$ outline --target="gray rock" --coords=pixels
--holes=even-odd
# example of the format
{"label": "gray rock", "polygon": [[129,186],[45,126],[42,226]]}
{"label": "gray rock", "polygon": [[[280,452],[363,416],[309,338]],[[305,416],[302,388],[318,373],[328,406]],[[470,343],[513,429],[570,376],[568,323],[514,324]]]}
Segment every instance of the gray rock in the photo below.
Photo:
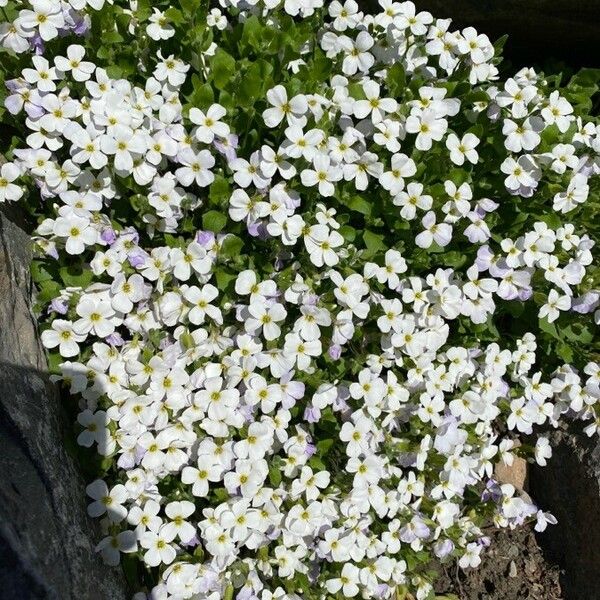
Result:
{"label": "gray rock", "polygon": [[554,454],[545,468],[532,467],[529,474],[529,488],[532,498],[545,510],[551,511],[558,520],[558,524],[550,527],[537,537],[547,557],[562,567],[561,584],[565,600],[598,600],[600,596],[600,445],[597,437],[589,439],[582,431],[580,424],[573,424],[567,429],[554,431],[549,435]]}
{"label": "gray rock", "polygon": [[63,446],[64,432],[57,389],[49,381],[43,349],[40,344],[35,320],[31,312],[32,285],[29,273],[31,254],[29,236],[8,217],[5,208],[0,215],[0,598],[4,600],[119,600],[127,597],[121,571],[104,566],[101,559],[94,551],[94,546],[100,538],[95,526],[87,516],[84,484],[73,460]]}

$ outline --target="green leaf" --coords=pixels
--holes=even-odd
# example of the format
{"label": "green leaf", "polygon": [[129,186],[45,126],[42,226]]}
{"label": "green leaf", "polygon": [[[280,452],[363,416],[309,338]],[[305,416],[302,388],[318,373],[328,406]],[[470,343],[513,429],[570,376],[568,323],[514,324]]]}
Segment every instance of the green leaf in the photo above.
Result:
{"label": "green leaf", "polygon": [[440,255],[439,259],[444,266],[452,267],[456,269],[457,268],[461,267],[466,263],[467,257],[459,251],[450,251]]}
{"label": "green leaf", "polygon": [[231,187],[227,179],[221,175],[217,175],[214,180],[209,189],[209,197],[211,205],[225,208],[228,204],[231,194]]}
{"label": "green leaf", "polygon": [[251,65],[242,76],[237,94],[238,101],[241,105],[246,107],[253,106],[256,101],[264,96],[267,88],[271,87],[272,80],[273,66],[264,60],[260,59]]}
{"label": "green leaf", "polygon": [[215,210],[211,210],[207,212],[202,216],[203,229],[217,233],[221,232],[224,228],[227,222],[227,217],[222,213]]}
{"label": "green leaf", "polygon": [[59,296],[61,290],[61,286],[59,282],[51,280],[44,281],[40,284],[36,299],[40,303],[45,305],[58,296]]}
{"label": "green leaf", "polygon": [[109,77],[116,79],[120,78],[123,74],[123,70],[120,66],[116,64],[113,64],[106,67],[106,71]]}
{"label": "green leaf", "polygon": [[579,323],[574,323],[560,329],[566,339],[583,344],[587,344],[592,341],[594,336],[587,326],[583,325]]}
{"label": "green leaf", "polygon": [[186,247],[186,243],[182,237],[178,237],[171,234],[165,234],[164,236],[165,242],[168,247],[175,248],[179,248],[183,249]]}
{"label": "green leaf", "polygon": [[228,258],[233,258],[239,255],[244,245],[244,241],[236,235],[228,235],[222,243],[220,248],[219,255]]}
{"label": "green leaf", "polygon": [[191,14],[195,13],[201,4],[202,0],[180,0],[181,7],[186,13]]}
{"label": "green leaf", "polygon": [[371,215],[372,203],[368,201],[361,196],[356,195],[349,198],[345,203],[351,210],[355,211],[367,216]]}
{"label": "green leaf", "polygon": [[309,459],[308,464],[313,470],[318,471],[326,470],[326,466],[323,462],[318,456],[314,455]]}
{"label": "green leaf", "polygon": [[33,260],[31,264],[31,272],[33,280],[38,283],[40,282],[53,280],[54,277],[49,271],[46,264],[40,260]]}
{"label": "green leaf", "polygon": [[573,350],[568,344],[562,343],[563,344],[558,344],[557,348],[557,352],[560,357],[567,363],[572,363],[574,356]]}
{"label": "green leaf", "polygon": [[71,287],[78,287],[85,288],[90,284],[94,276],[93,272],[90,269],[84,268],[80,265],[72,265],[70,266],[65,266],[60,268],[59,271],[60,276],[65,285]]}
{"label": "green leaf", "polygon": [[211,62],[211,71],[213,83],[217,89],[221,90],[225,88],[236,72],[236,62],[234,58],[225,51],[220,48],[218,48]]}
{"label": "green leaf", "polygon": [[245,21],[241,41],[242,45],[246,47],[250,47],[254,49],[259,49],[262,41],[263,31],[263,26],[257,16],[253,15]]}
{"label": "green leaf", "polygon": [[[198,107],[208,107],[214,103],[214,92],[212,86],[208,83],[203,84],[200,83],[194,85],[193,93],[188,97],[191,105]],[[199,78],[194,74],[191,78],[193,83],[195,77],[199,83]]]}
{"label": "green leaf", "polygon": [[178,25],[184,23],[186,19],[181,11],[174,7],[169,7],[165,12],[165,17],[171,22]]}
{"label": "green leaf", "polygon": [[394,97],[398,97],[402,95],[406,87],[406,74],[403,65],[399,62],[398,62],[388,69],[386,80],[387,85],[390,92]]}
{"label": "green leaf", "polygon": [[494,48],[495,54],[496,56],[500,56],[502,52],[507,40],[508,40],[508,36],[509,35],[505,34],[497,40],[494,44]]}
{"label": "green leaf", "polygon": [[333,439],[326,439],[318,442],[316,446],[317,450],[318,457],[322,457],[327,454],[327,453],[331,447],[333,445],[334,441]]}
{"label": "green leaf", "polygon": [[215,497],[219,502],[223,502],[227,500],[229,498],[229,494],[225,488],[216,488],[212,491]]}
{"label": "green leaf", "polygon": [[218,269],[215,274],[217,285],[220,291],[224,291],[237,277],[238,274],[227,271],[223,269]]}
{"label": "green leaf", "polygon": [[124,39],[119,32],[115,29],[103,33],[102,40],[103,44],[115,44],[120,43],[124,41]]}
{"label": "green leaf", "polygon": [[575,74],[570,81],[567,87],[574,85],[583,86],[581,87],[591,88],[600,84],[600,69],[594,68],[583,68]]}
{"label": "green leaf", "polygon": [[356,235],[356,231],[357,230],[352,227],[347,225],[343,225],[340,229],[339,231],[346,241],[351,242],[355,241]]}
{"label": "green leaf", "polygon": [[279,467],[275,465],[271,465],[269,469],[269,480],[271,484],[275,487],[280,486],[282,479],[282,473]]}
{"label": "green leaf", "polygon": [[138,0],[137,5],[136,16],[139,22],[142,22],[146,20],[151,16],[152,12],[151,7],[150,0]]}
{"label": "green leaf", "polygon": [[363,254],[364,258],[371,258],[381,250],[385,248],[384,240],[384,236],[381,234],[376,234],[370,230],[366,230],[363,235],[363,240],[366,246],[366,250]]}
{"label": "green leaf", "polygon": [[550,335],[556,339],[560,340],[561,338],[554,323],[550,323],[546,318],[540,318],[539,321],[539,326],[540,330]]}

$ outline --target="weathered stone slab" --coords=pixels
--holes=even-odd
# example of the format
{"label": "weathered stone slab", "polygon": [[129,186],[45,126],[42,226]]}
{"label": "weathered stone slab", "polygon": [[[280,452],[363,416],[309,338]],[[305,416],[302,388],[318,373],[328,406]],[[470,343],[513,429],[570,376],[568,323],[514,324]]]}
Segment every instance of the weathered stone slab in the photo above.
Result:
{"label": "weathered stone slab", "polygon": [[87,516],[84,485],[73,460],[65,451],[58,393],[48,379],[44,354],[30,308],[32,288],[29,272],[31,256],[29,236],[7,217],[3,208],[0,215],[0,598],[8,600],[119,600],[126,597],[124,581],[119,570],[105,567],[93,550],[99,534]]}
{"label": "weathered stone slab", "polygon": [[529,488],[531,495],[543,509],[552,512],[558,520],[558,524],[547,528],[538,538],[548,558],[562,567],[561,586],[566,600],[597,600],[600,596],[600,445],[597,437],[589,439],[581,430],[581,425],[574,425],[568,429],[552,432],[549,437],[553,448],[553,455],[544,468],[532,466],[529,471]]}

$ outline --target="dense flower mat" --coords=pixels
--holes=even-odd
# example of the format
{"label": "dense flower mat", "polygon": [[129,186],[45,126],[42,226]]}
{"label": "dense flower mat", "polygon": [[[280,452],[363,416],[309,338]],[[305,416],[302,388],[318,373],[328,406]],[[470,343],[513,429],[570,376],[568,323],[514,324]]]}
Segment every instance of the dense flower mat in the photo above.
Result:
{"label": "dense flower mat", "polygon": [[590,112],[599,74],[587,69],[567,82],[526,69],[507,79],[499,77],[500,47],[470,27],[461,31],[406,2],[380,1],[380,13],[369,17],[352,1],[295,0],[205,1],[0,0],[3,91],[0,202],[20,202],[37,218],[35,276],[49,362],[79,403],[77,433],[87,470],[97,477],[87,488],[90,515],[100,518],[105,534],[97,549],[110,565],[122,563],[138,598],[273,600],[361,598],[432,597],[432,558],[477,567],[491,526],[513,528],[534,520],[539,531],[555,520],[512,487],[494,480],[494,464],[523,456],[543,466],[552,453],[544,432],[566,419],[582,419],[588,436],[599,428],[600,370],[598,364],[599,272],[592,256],[599,229],[600,128]]}

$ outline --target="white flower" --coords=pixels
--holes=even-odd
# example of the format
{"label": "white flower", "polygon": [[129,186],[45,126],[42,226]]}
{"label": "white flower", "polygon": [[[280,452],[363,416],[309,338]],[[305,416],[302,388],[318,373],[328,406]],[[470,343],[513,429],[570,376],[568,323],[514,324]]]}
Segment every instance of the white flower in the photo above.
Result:
{"label": "white flower", "polygon": [[206,497],[209,492],[209,482],[217,482],[221,480],[221,468],[217,465],[203,464],[199,464],[197,468],[189,466],[185,466],[182,471],[182,481],[183,483],[192,485],[192,495],[200,497]]}
{"label": "white flower", "polygon": [[56,84],[53,82],[58,79],[58,76],[55,68],[50,66],[47,60],[41,56],[35,56],[31,59],[35,68],[29,68],[23,69],[23,77],[29,84],[36,85],[40,92],[52,92],[56,90]]}
{"label": "white flower", "polygon": [[0,42],[2,46],[9,49],[18,54],[25,52],[31,47],[28,40],[30,33],[24,29],[19,19],[18,19],[11,23],[7,22],[0,23]]}
{"label": "white flower", "polygon": [[481,562],[480,554],[482,550],[482,546],[475,543],[468,543],[465,554],[460,558],[459,562],[459,566],[463,569],[471,567],[473,568],[478,566]]}
{"label": "white flower", "polygon": [[130,530],[126,530],[119,533],[108,536],[102,539],[95,548],[96,552],[100,552],[106,564],[110,566],[117,566],[120,561],[120,553],[132,553],[137,551],[137,540],[135,532]]}
{"label": "white flower", "polygon": [[171,262],[174,266],[173,275],[181,281],[188,281],[193,272],[202,275],[206,275],[211,271],[212,261],[204,247],[200,246],[197,242],[191,242],[184,251],[178,248],[173,248],[170,253],[170,258]]}
{"label": "white flower", "polygon": [[404,178],[414,176],[417,170],[416,165],[413,160],[404,154],[394,154],[391,158],[391,167],[390,171],[384,172],[380,178],[380,182],[383,187],[390,192],[391,195],[396,196],[404,189]]}
{"label": "white flower", "polygon": [[334,18],[333,26],[336,31],[345,31],[349,28],[354,28],[359,21],[362,14],[358,12],[359,6],[354,0],[346,0],[342,5],[338,0],[334,0],[333,2],[329,3],[328,10],[330,17]]}
{"label": "white flower", "polygon": [[128,498],[128,494],[126,489],[123,485],[119,484],[110,489],[104,481],[99,479],[90,484],[86,488],[86,492],[94,501],[89,505],[87,510],[89,515],[93,517],[97,517],[106,513],[109,518],[112,522],[119,522],[123,520],[127,514],[127,510],[123,505]]}
{"label": "white flower", "polygon": [[169,22],[164,12],[161,11],[154,7],[153,8],[153,13],[149,19],[149,23],[146,28],[146,32],[150,38],[157,41],[169,39],[175,35],[175,29]]}
{"label": "white flower", "polygon": [[106,337],[114,332],[115,328],[114,318],[115,313],[108,301],[99,301],[89,296],[84,296],[78,304],[76,311],[81,318],[73,324],[73,329],[78,333],[84,335],[92,332],[99,337]]}
{"label": "white flower", "polygon": [[13,183],[21,174],[19,168],[13,163],[4,163],[0,168],[0,203],[7,201],[15,201],[20,199],[23,195],[23,191],[21,187]]}
{"label": "white flower", "polygon": [[149,530],[142,533],[139,540],[140,544],[146,551],[143,556],[145,563],[151,567],[155,567],[161,564],[169,565],[175,560],[176,552],[172,544],[175,537],[175,533],[174,528],[168,528],[164,526],[157,532]]}
{"label": "white flower", "polygon": [[138,274],[133,274],[128,278],[122,273],[118,273],[115,277],[110,289],[112,295],[111,300],[112,307],[117,311],[126,314],[132,310],[135,304],[144,298],[145,290],[143,278]]}
{"label": "white flower", "polygon": [[373,263],[368,263],[365,266],[365,276],[369,278],[375,276],[380,283],[386,283],[390,288],[395,289],[399,284],[400,280],[398,274],[406,272],[407,268],[406,262],[399,251],[393,250],[388,250],[385,255],[385,266],[381,267]]}
{"label": "white flower", "polygon": [[207,150],[202,150],[196,154],[191,148],[184,148],[179,155],[179,161],[183,166],[177,169],[175,173],[178,180],[183,186],[187,187],[191,186],[194,182],[200,187],[208,187],[214,180],[214,175],[211,170],[215,164],[215,159],[211,153]]}
{"label": "white flower", "polygon": [[541,115],[547,124],[556,124],[556,125],[561,133],[565,133],[574,119],[573,114],[573,107],[564,97],[560,96],[559,91],[553,91],[550,95],[548,105],[541,110]]}
{"label": "white flower", "polygon": [[86,81],[90,78],[95,69],[95,65],[91,62],[83,61],[85,54],[85,50],[81,45],[72,44],[67,49],[67,57],[57,56],[54,60],[57,69],[65,73],[70,72],[74,80],[79,82]]}
{"label": "white flower", "polygon": [[226,138],[229,134],[230,130],[228,125],[219,121],[226,114],[226,110],[219,104],[214,104],[208,110],[206,114],[194,106],[190,110],[189,117],[192,123],[198,126],[195,134],[197,139],[201,142],[210,143],[214,140],[215,136],[222,138]]}
{"label": "white flower", "polygon": [[253,222],[260,218],[267,216],[269,209],[269,204],[263,201],[252,198],[242,189],[235,189],[229,201],[229,214],[232,220],[237,221],[247,220]]}
{"label": "white flower", "polygon": [[86,246],[96,243],[97,239],[97,233],[88,219],[79,217],[73,214],[67,217],[60,217],[55,221],[53,231],[55,235],[66,239],[65,244],[65,248],[68,253],[74,255],[80,254],[84,252]]}
{"label": "white flower", "polygon": [[471,133],[464,134],[462,140],[452,133],[447,137],[446,144],[447,147],[450,151],[450,158],[455,165],[462,166],[466,159],[473,164],[477,164],[479,157],[475,148],[479,145],[480,141],[478,137]]}
{"label": "white flower", "polygon": [[363,119],[369,115],[373,123],[376,124],[382,121],[386,113],[392,113],[396,111],[398,106],[396,100],[389,98],[380,98],[380,86],[375,81],[369,80],[362,85],[366,98],[365,100],[357,100],[354,104],[354,115],[358,118]]}
{"label": "white flower", "polygon": [[36,29],[38,30],[41,38],[45,41],[50,40],[58,36],[58,29],[63,28],[65,24],[61,5],[51,0],[31,0],[32,10],[22,10],[19,14],[19,23],[28,34],[28,36],[33,36]]}
{"label": "white flower", "polygon": [[250,424],[246,438],[240,442],[236,442],[234,449],[236,456],[243,459],[248,458],[252,460],[256,460],[263,459],[271,447],[273,442],[273,433],[271,428],[264,423],[255,422]]}
{"label": "white flower", "polygon": [[251,270],[245,270],[240,273],[236,279],[235,288],[236,293],[240,295],[250,295],[250,304],[258,302],[265,298],[275,296],[277,292],[275,281],[270,280],[258,282],[256,273]]}
{"label": "white flower", "polygon": [[309,368],[311,361],[311,357],[319,356],[321,352],[322,348],[321,342],[318,340],[313,340],[307,341],[302,339],[296,334],[291,333],[286,335],[285,339],[284,352],[293,360],[297,363],[299,369],[305,371]]}
{"label": "white flower", "polygon": [[330,479],[330,474],[326,471],[322,471],[315,474],[309,466],[304,466],[301,471],[300,478],[295,480],[292,484],[292,493],[295,495],[305,494],[307,501],[312,501],[317,499],[320,494],[320,490],[325,488],[329,485]]}
{"label": "white flower", "polygon": [[527,117],[528,112],[528,106],[536,96],[537,90],[535,86],[531,85],[521,85],[511,78],[506,81],[504,87],[504,91],[497,95],[495,101],[501,107],[510,107],[513,118],[519,119]]}
{"label": "white flower", "polygon": [[346,563],[343,567],[340,577],[327,580],[326,586],[329,593],[334,594],[341,590],[345,597],[353,597],[359,594],[359,586],[357,585],[359,581],[359,569],[351,563]]}
{"label": "white flower", "polygon": [[98,411],[94,414],[91,410],[87,409],[78,415],[77,421],[84,429],[79,435],[77,439],[77,443],[82,446],[90,448],[95,443],[101,444],[105,443],[108,433],[107,427],[109,420],[105,411]]}
{"label": "white flower", "polygon": [[578,172],[570,181],[566,191],[557,193],[554,197],[553,208],[562,213],[566,213],[574,209],[580,204],[584,203],[588,199],[589,191],[588,178]]}
{"label": "white flower", "polygon": [[374,40],[368,32],[364,31],[360,31],[354,41],[347,37],[340,38],[341,45],[346,54],[342,66],[342,71],[347,75],[353,75],[360,71],[365,74],[373,65],[375,61],[374,56],[368,51],[374,46]]}
{"label": "white flower", "polygon": [[219,9],[213,7],[207,17],[207,23],[210,27],[214,27],[219,30],[224,30],[227,26],[227,18],[223,15]]}
{"label": "white flower", "polygon": [[247,332],[255,335],[261,330],[266,340],[273,340],[278,338],[281,333],[281,329],[277,323],[283,321],[286,316],[286,312],[282,304],[276,303],[268,306],[262,302],[254,302],[249,305],[248,310],[250,316],[245,320],[245,328]]}
{"label": "white flower", "polygon": [[[545,437],[542,436],[537,439],[535,447],[535,454],[536,462],[541,466],[546,466],[547,462],[547,459],[551,458],[552,454],[552,449],[550,445],[549,440]],[[540,530],[536,528],[536,530]]]}
{"label": "white flower", "polygon": [[184,291],[183,296],[187,302],[191,303],[193,307],[188,314],[188,318],[190,322],[197,325],[203,323],[207,315],[218,323],[222,323],[222,316],[219,308],[210,303],[217,298],[219,294],[217,288],[210,284],[206,284],[201,289],[196,286],[191,286]]}
{"label": "white flower", "polygon": [[547,301],[540,309],[539,314],[540,318],[546,318],[550,323],[558,319],[561,311],[565,311],[571,309],[571,299],[569,296],[565,295],[560,296],[558,292],[553,288],[549,293]]}
{"label": "white flower", "polygon": [[451,241],[452,235],[452,228],[450,224],[436,222],[436,217],[434,211],[430,211],[422,218],[422,224],[426,229],[415,237],[415,242],[419,247],[428,248],[435,242],[440,246],[445,247]]}
{"label": "white flower", "polygon": [[196,533],[196,529],[192,524],[185,520],[195,512],[195,506],[192,502],[186,501],[174,501],[166,505],[165,510],[166,515],[170,520],[161,529],[161,534],[164,539],[173,539],[177,536],[183,543],[190,542]]}
{"label": "white flower", "polygon": [[333,183],[342,179],[343,175],[342,169],[336,165],[332,165],[330,159],[327,155],[318,154],[313,158],[313,163],[315,170],[309,169],[304,169],[301,173],[302,184],[308,187],[318,185],[319,192],[322,196],[326,197],[333,196],[335,189]]}
{"label": "white flower", "polygon": [[325,225],[312,225],[304,238],[306,248],[310,255],[310,260],[314,265],[319,267],[324,265],[333,266],[339,262],[339,256],[334,249],[342,246],[344,239],[337,231],[331,230]]}
{"label": "white flower", "polygon": [[534,176],[533,165],[527,156],[520,156],[517,161],[511,157],[507,157],[501,165],[501,171],[507,175],[505,182],[506,187],[510,190],[518,190],[521,186],[529,188],[536,185],[536,180]]}
{"label": "white flower", "polygon": [[526,119],[523,123],[519,124],[509,119],[504,119],[503,133],[506,137],[505,143],[505,147],[513,152],[530,151],[534,149],[539,145],[541,138],[538,132],[543,129],[542,120],[536,117],[532,117]]}
{"label": "white flower", "polygon": [[277,127],[285,117],[290,125],[300,120],[308,110],[308,105],[305,96],[298,95],[288,100],[287,91],[281,84],[271,89],[267,92],[267,100],[273,106],[264,111],[262,115],[266,125],[271,128]]}
{"label": "white flower", "polygon": [[420,150],[430,150],[432,146],[433,141],[440,141],[446,132],[448,125],[447,121],[431,109],[427,109],[418,115],[410,115],[406,122],[406,131],[417,135],[415,143],[416,148]]}
{"label": "white flower", "polygon": [[[186,78],[186,74],[189,69],[189,65],[187,65],[172,55],[157,64],[153,75],[160,81],[167,81],[171,85],[177,87],[183,84]],[[162,58],[160,54],[159,52],[159,58]]]}
{"label": "white flower", "polygon": [[261,189],[266,188],[269,182],[269,178],[262,173],[260,163],[260,152],[254,152],[250,158],[250,161],[240,158],[230,161],[229,166],[234,172],[234,181],[243,188],[247,188],[252,184]]}
{"label": "white flower", "polygon": [[135,156],[143,154],[146,150],[147,146],[143,136],[129,127],[122,125],[116,125],[110,135],[103,136],[101,140],[101,148],[103,152],[109,155],[114,155],[114,168],[125,173],[129,173],[133,170]]}

